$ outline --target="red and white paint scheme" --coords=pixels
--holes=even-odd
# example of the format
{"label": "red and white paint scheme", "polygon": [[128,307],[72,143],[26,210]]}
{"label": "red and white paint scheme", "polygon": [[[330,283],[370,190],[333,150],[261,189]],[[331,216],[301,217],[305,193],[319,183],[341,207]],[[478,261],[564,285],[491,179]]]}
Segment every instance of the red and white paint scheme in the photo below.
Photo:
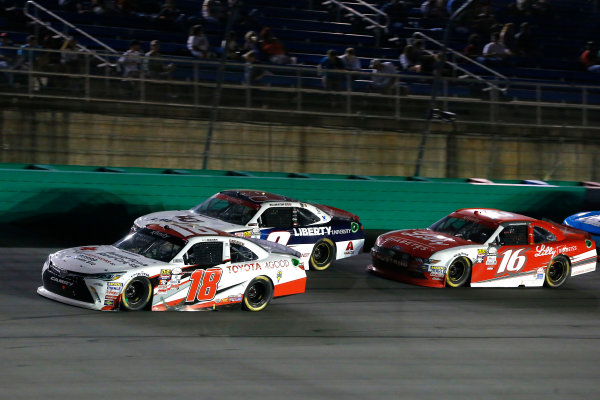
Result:
{"label": "red and white paint scheme", "polygon": [[42,269],[43,285],[38,288],[38,293],[45,297],[75,306],[105,311],[123,309],[133,311],[145,309],[156,311],[176,310],[181,311],[209,310],[219,307],[236,305],[250,311],[259,311],[265,308],[272,298],[305,292],[306,274],[298,253],[286,246],[259,239],[238,237],[210,228],[184,225],[159,223],[150,225],[130,234],[113,245],[85,246],[62,250],[49,256]]}
{"label": "red and white paint scheme", "polygon": [[424,286],[439,287],[449,286],[498,287],[538,286],[559,287],[570,277],[594,271],[596,267],[597,257],[596,247],[589,234],[566,226],[513,213],[492,209],[459,209],[426,229],[392,231],[379,236],[371,252],[373,264],[366,267],[369,271],[387,278]]}

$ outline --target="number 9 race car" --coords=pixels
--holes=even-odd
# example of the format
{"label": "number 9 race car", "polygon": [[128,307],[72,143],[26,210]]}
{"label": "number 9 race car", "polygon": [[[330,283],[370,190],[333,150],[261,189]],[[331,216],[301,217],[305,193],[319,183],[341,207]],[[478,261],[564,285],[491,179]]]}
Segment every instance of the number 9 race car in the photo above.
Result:
{"label": "number 9 race car", "polygon": [[301,260],[315,270],[326,270],[334,260],[360,254],[364,244],[364,232],[358,216],[333,207],[302,202],[280,195],[260,191],[246,190],[227,190],[216,194],[192,209],[184,210],[158,212],[139,217],[134,222],[133,230],[155,223],[182,223],[210,227],[242,237],[256,237],[289,246],[301,253]]}
{"label": "number 9 race car", "polygon": [[122,309],[133,311],[148,309],[155,311],[175,310],[180,311],[206,310],[224,306],[239,306],[248,311],[259,311],[265,308],[272,298],[305,292],[306,274],[297,252],[285,246],[255,238],[240,238],[208,228],[187,226],[180,224],[153,224],[128,235],[113,245],[77,247],[59,251],[49,256],[42,269],[43,286],[38,288],[38,294],[70,305],[99,310],[115,310]]}
{"label": "number 9 race car", "polygon": [[559,287],[570,277],[596,270],[597,256],[596,247],[590,235],[581,231],[551,222],[538,220],[518,214],[491,209],[459,209],[426,229],[392,231],[379,236],[371,252],[373,262],[366,269],[384,277],[418,285],[434,287],[450,286],[495,287],[538,286]]}

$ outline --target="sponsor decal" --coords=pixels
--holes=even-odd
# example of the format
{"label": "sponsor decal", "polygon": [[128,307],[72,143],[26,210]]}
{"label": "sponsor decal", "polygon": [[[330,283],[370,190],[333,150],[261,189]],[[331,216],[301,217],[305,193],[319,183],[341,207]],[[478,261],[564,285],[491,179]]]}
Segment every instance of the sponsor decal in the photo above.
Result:
{"label": "sponsor decal", "polygon": [[244,238],[252,237],[252,231],[244,231],[240,232],[235,232],[234,235],[238,237],[246,237]]}
{"label": "sponsor decal", "polygon": [[488,256],[486,260],[486,265],[496,265],[497,263],[496,255],[488,255]]}
{"label": "sponsor decal", "polygon": [[[182,215],[173,217],[180,221],[186,223],[200,223],[205,221],[194,216],[188,215]],[[168,218],[166,221],[162,220],[165,222],[169,222]]]}
{"label": "sponsor decal", "polygon": [[354,248],[353,243],[351,240],[348,244],[344,253],[344,255],[353,255],[354,253]]}
{"label": "sponsor decal", "polygon": [[279,282],[281,280],[282,276],[282,272],[280,269],[277,273],[277,281]]}
{"label": "sponsor decal", "polygon": [[359,224],[355,222],[351,222],[351,229],[352,233],[354,233],[358,232],[359,228]]}
{"label": "sponsor decal", "polygon": [[80,250],[87,251],[93,251],[97,250],[97,247],[81,247]]}
{"label": "sponsor decal", "polygon": [[334,235],[341,235],[350,234],[352,232],[350,228],[345,229],[333,230],[332,233]]}
{"label": "sponsor decal", "polygon": [[444,277],[446,268],[443,266],[435,266],[429,265],[431,266],[428,266],[429,275],[432,277]]}
{"label": "sponsor decal", "polygon": [[551,246],[547,246],[544,244],[536,246],[536,253],[534,257],[550,256],[553,257],[561,253],[565,253],[575,251],[577,251],[577,246],[562,246],[555,247]]}
{"label": "sponsor decal", "polygon": [[310,227],[306,228],[293,228],[293,232],[295,236],[316,236],[331,235],[332,231],[332,227]]}
{"label": "sponsor decal", "polygon": [[542,267],[537,269],[536,279],[544,279],[544,268]]}
{"label": "sponsor decal", "polygon": [[242,296],[240,293],[239,295],[233,296],[229,296],[227,299],[227,301],[232,302],[241,302],[242,300]]}
{"label": "sponsor decal", "polygon": [[592,241],[586,239],[585,241],[586,245],[587,248],[591,248],[593,243],[592,242]]}
{"label": "sponsor decal", "polygon": [[104,304],[105,305],[109,306],[113,306],[114,304],[114,300],[110,299],[105,299]]}
{"label": "sponsor decal", "polygon": [[118,294],[121,292],[123,285],[123,283],[117,282],[108,282],[107,285],[107,294],[110,293]]}
{"label": "sponsor decal", "polygon": [[72,286],[73,284],[73,282],[62,279],[52,276],[50,278],[51,280],[60,284],[68,286]]}

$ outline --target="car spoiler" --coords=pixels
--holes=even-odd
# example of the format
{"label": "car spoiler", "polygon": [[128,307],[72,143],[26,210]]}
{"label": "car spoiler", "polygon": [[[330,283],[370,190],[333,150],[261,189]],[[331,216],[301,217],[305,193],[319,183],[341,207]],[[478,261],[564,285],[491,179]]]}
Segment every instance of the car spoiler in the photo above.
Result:
{"label": "car spoiler", "polygon": [[553,225],[557,228],[561,230],[564,234],[575,234],[582,235],[588,239],[592,240],[592,234],[574,227],[556,222],[549,219],[543,218],[542,220],[549,223]]}
{"label": "car spoiler", "polygon": [[336,217],[344,219],[352,220],[358,222],[360,218],[356,215],[346,211],[333,207],[324,205],[316,204],[312,204],[316,207],[330,215]]}
{"label": "car spoiler", "polygon": [[281,244],[266,240],[255,238],[248,238],[246,239],[262,247],[271,253],[288,254],[295,256],[299,258],[301,257],[301,253],[295,250],[294,250],[287,246]]}

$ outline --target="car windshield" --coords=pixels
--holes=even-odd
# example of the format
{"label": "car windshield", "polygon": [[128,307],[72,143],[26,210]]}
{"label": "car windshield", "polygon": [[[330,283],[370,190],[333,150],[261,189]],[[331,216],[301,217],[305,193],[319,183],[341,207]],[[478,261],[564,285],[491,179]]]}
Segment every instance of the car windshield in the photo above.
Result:
{"label": "car windshield", "polygon": [[222,220],[226,222],[238,225],[246,225],[252,218],[256,214],[257,210],[249,205],[245,204],[241,201],[237,202],[224,196],[220,196],[216,195],[208,199],[191,210],[197,213],[210,217]]}
{"label": "car windshield", "polygon": [[441,220],[432,225],[429,229],[438,232],[465,239],[480,244],[484,243],[494,232],[495,228],[483,224],[477,221],[447,216]]}
{"label": "car windshield", "polygon": [[178,254],[185,245],[185,241],[176,237],[170,235],[166,233],[146,228],[144,228],[134,233],[129,235],[117,242],[114,246],[119,249],[141,255],[148,258],[164,262],[169,262]]}

